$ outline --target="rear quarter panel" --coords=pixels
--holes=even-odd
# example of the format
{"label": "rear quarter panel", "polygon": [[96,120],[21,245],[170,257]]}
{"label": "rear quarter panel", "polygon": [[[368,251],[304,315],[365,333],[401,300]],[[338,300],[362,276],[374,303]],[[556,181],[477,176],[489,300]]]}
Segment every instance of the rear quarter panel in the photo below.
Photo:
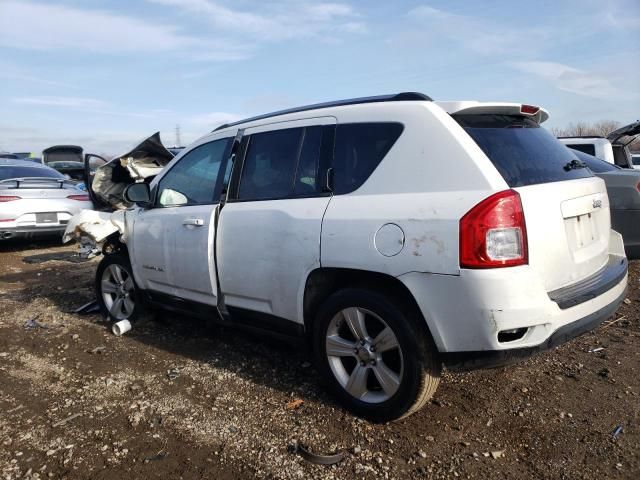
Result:
{"label": "rear quarter panel", "polygon": [[[479,148],[456,122],[438,106],[422,102],[414,105],[390,106],[371,108],[344,108],[338,115],[338,123],[369,122],[401,122],[404,126],[404,131],[382,162],[361,187],[352,193],[334,196],[331,200],[323,221],[321,245],[321,263],[323,267],[337,267],[369,270],[396,276],[413,271],[459,275],[458,243],[459,219],[474,205],[492,193],[508,188],[505,182]],[[392,253],[399,250],[395,256],[381,253],[381,243],[386,243]],[[399,248],[391,248],[395,242]],[[384,234],[391,232],[390,238]]]}

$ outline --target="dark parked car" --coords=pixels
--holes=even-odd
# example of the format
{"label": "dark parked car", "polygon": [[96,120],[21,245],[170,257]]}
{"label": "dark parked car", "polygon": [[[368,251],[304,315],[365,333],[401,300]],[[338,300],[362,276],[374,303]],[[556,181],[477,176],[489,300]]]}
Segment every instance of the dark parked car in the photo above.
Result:
{"label": "dark parked car", "polygon": [[590,170],[605,181],[610,202],[611,220],[612,228],[623,235],[625,250],[629,258],[640,258],[640,170],[621,168],[580,151],[572,150],[579,160],[585,163]]}

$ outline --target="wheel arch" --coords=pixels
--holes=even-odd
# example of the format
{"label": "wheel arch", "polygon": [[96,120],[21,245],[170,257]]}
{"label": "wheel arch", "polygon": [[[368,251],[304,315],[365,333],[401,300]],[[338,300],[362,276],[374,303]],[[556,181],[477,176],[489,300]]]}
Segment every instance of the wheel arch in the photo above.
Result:
{"label": "wheel arch", "polygon": [[428,322],[424,317],[413,295],[405,284],[397,278],[387,274],[357,269],[320,267],[310,272],[305,283],[303,302],[303,314],[306,336],[311,337],[315,315],[322,303],[334,293],[345,288],[357,288],[374,291],[391,298],[400,309],[411,318],[416,319],[416,326],[422,330],[435,347],[434,335]]}

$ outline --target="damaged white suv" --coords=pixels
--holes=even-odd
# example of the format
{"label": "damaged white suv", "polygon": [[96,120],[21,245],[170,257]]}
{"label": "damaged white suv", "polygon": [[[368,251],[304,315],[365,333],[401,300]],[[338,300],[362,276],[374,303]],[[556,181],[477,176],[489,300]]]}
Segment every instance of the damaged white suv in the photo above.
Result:
{"label": "damaged white suv", "polygon": [[614,312],[626,293],[627,265],[621,235],[611,230],[608,198],[604,183],[540,125],[549,115],[539,107],[510,103],[436,102],[421,94],[407,93],[301,107],[222,126],[180,153],[149,183],[132,183],[123,193],[132,206],[117,223],[120,230],[107,239],[95,282],[102,311],[114,319],[134,318],[151,305],[202,315],[217,321],[308,340],[318,369],[342,403],[357,414],[378,421],[397,419],[419,410],[436,391],[442,366],[463,369],[503,365],[556,345],[595,327]]}

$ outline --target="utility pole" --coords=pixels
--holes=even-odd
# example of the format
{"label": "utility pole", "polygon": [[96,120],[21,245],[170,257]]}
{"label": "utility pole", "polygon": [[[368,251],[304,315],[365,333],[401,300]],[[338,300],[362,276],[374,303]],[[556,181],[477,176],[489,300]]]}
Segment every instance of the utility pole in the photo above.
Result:
{"label": "utility pole", "polygon": [[178,123],[175,128],[175,137],[176,147],[182,147],[181,142],[181,133],[180,126]]}

